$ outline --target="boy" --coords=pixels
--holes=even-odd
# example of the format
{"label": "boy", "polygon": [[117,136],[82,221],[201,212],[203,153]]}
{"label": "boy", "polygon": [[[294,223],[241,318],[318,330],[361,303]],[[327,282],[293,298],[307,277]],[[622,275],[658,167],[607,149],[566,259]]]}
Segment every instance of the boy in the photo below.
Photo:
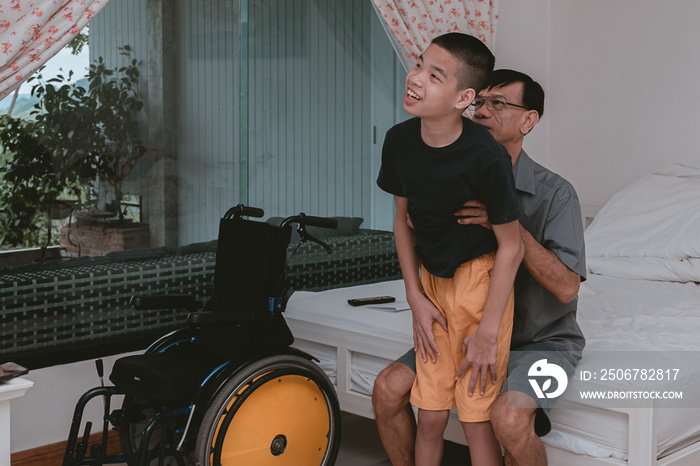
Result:
{"label": "boy", "polygon": [[[494,58],[486,46],[473,36],[451,32],[434,39],[407,76],[404,109],[416,117],[395,126],[387,132],[382,155],[382,165],[377,182],[380,188],[394,195],[396,206],[394,233],[408,300],[412,309],[429,308],[428,312],[441,313],[448,323],[447,328],[433,325],[438,357],[431,362],[420,360],[410,402],[419,408],[416,442],[416,465],[439,465],[442,454],[442,437],[451,409],[456,407],[469,445],[472,465],[501,465],[501,453],[489,421],[490,406],[497,397],[506,374],[513,310],[512,286],[523,252],[517,220],[519,216],[510,158],[504,148],[496,142],[486,129],[462,116],[493,70]],[[493,230],[455,223],[453,213],[469,199],[480,199],[486,204]],[[414,344],[421,350],[427,346],[427,341],[414,324]],[[478,379],[480,395],[472,396]],[[488,372],[493,383],[487,384]]]}

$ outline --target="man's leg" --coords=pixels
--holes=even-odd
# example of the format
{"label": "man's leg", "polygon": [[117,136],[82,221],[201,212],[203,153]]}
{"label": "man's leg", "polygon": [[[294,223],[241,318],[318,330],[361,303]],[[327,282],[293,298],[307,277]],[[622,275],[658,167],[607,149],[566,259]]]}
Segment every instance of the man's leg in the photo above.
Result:
{"label": "man's leg", "polygon": [[[415,454],[416,422],[409,402],[411,389],[415,378],[415,372],[407,365],[398,361],[391,364],[380,373],[375,380],[372,399],[376,417],[377,426],[381,441],[393,466],[413,466],[415,462]],[[415,353],[411,349],[400,361],[407,357],[413,357],[413,367],[415,367]]]}
{"label": "man's leg", "polygon": [[529,373],[535,363],[544,359],[550,364],[554,364],[563,369],[569,378],[573,376],[578,357],[574,354],[565,350],[559,345],[548,342],[540,342],[523,346],[510,353],[507,378],[501,393],[492,407],[491,420],[495,434],[505,451],[506,465],[511,466],[542,466],[547,465],[546,451],[540,437],[547,434],[551,429],[549,414],[557,402],[557,398],[538,398],[531,385]]}
{"label": "man's leg", "polygon": [[505,450],[506,466],[547,466],[547,457],[544,445],[535,432],[535,420],[537,411],[539,407],[537,402],[529,396],[521,392],[510,391],[501,393],[492,407],[491,414],[491,421],[496,437]]}

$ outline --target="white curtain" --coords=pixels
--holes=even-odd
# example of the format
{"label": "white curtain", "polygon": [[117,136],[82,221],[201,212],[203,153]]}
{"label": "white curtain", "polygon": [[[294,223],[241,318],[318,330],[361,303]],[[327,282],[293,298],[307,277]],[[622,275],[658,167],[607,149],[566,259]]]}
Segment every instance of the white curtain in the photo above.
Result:
{"label": "white curtain", "polygon": [[0,0],[0,99],[9,94],[66,45],[110,0]]}
{"label": "white curtain", "polygon": [[412,68],[417,58],[427,47],[434,37],[451,32],[462,32],[479,38],[494,52],[496,31],[500,0],[372,0],[390,38],[406,69]]}

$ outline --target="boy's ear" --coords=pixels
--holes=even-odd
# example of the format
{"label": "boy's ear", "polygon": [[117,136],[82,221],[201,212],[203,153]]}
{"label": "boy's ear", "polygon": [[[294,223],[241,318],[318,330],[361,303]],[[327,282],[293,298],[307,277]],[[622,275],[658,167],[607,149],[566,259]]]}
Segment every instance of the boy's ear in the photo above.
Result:
{"label": "boy's ear", "polygon": [[457,108],[464,111],[472,102],[476,96],[476,92],[473,88],[470,88],[460,91],[459,97],[455,106]]}

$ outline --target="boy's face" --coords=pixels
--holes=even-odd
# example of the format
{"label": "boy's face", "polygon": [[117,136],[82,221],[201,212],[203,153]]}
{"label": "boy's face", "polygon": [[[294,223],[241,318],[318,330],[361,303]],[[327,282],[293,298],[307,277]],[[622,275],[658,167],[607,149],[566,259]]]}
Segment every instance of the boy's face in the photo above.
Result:
{"label": "boy's face", "polygon": [[452,111],[460,115],[472,101],[475,94],[473,89],[458,89],[456,74],[460,64],[448,51],[432,43],[418,59],[414,68],[409,71],[406,80],[406,92],[404,96],[404,110],[408,113],[419,118],[444,117],[452,113]]}

